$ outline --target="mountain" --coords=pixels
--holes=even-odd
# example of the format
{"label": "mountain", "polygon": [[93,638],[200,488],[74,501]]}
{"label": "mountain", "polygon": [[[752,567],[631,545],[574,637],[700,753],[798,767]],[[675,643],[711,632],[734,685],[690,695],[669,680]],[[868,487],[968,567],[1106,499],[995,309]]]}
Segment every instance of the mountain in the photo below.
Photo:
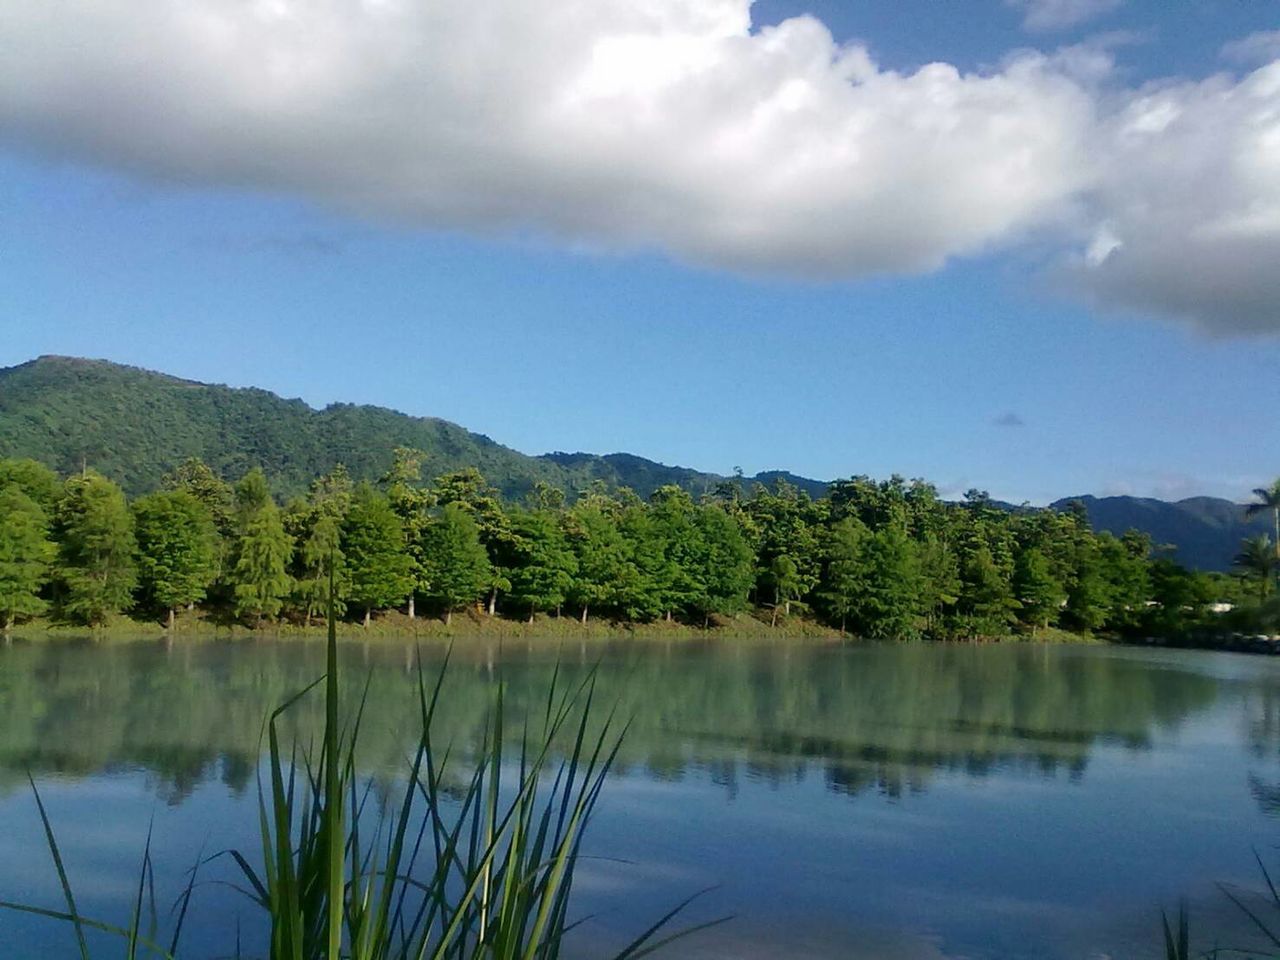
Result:
{"label": "mountain", "polygon": [[[357,479],[376,479],[389,467],[394,446],[410,446],[425,451],[424,477],[470,466],[478,468],[506,497],[521,497],[540,481],[571,491],[582,490],[598,479],[612,486],[628,486],[644,497],[663,484],[676,483],[697,494],[712,489],[724,476],[663,464],[628,454],[555,454],[528,456],[443,419],[414,417],[376,406],[333,404],[318,411],[299,399],[285,399],[264,390],[201,383],[100,360],[47,356],[11,368],[0,368],[0,457],[33,457],[66,474],[90,465],[135,495],[157,488],[163,475],[187,457],[198,456],[224,477],[236,478],[254,466],[262,466],[280,494],[302,493],[313,478],[342,462]],[[817,496],[826,489],[821,482],[775,472],[745,480],[767,482],[783,476]]]}
{"label": "mountain", "polygon": [[[722,475],[666,465],[631,454],[553,453],[530,457],[446,420],[414,417],[376,406],[334,404],[318,410],[297,399],[284,399],[266,390],[206,384],[100,360],[48,356],[0,371],[0,457],[32,457],[66,474],[90,465],[122,485],[131,496],[157,488],[163,475],[188,456],[200,456],[224,477],[234,479],[254,466],[262,466],[280,494],[302,493],[313,478],[343,462],[357,479],[375,479],[387,470],[394,446],[409,446],[425,451],[424,477],[472,466],[479,469],[507,498],[522,498],[539,480],[570,492],[586,489],[593,481],[632,488],[643,497],[664,484],[677,484],[699,495],[727,478]],[[1204,569],[1228,570],[1242,537],[1271,529],[1266,517],[1245,523],[1241,505],[1204,496],[1171,503],[1147,498],[1085,496],[1056,502],[1052,507],[1063,510],[1072,499],[1083,501],[1093,527],[1121,534],[1132,527],[1149,533],[1156,544],[1174,544],[1179,562]],[[816,497],[824,494],[827,484],[781,471],[771,471],[743,479],[748,483],[786,480]]]}
{"label": "mountain", "polygon": [[1173,502],[1126,496],[1102,497],[1083,496],[1056,501],[1051,507],[1064,510],[1073,499],[1084,503],[1091,525],[1097,530],[1107,530],[1119,535],[1132,528],[1148,533],[1156,545],[1175,545],[1177,550],[1172,557],[1185,566],[1208,570],[1228,571],[1244,537],[1272,531],[1272,520],[1265,515],[1245,521],[1243,505],[1219,498],[1195,497]]}

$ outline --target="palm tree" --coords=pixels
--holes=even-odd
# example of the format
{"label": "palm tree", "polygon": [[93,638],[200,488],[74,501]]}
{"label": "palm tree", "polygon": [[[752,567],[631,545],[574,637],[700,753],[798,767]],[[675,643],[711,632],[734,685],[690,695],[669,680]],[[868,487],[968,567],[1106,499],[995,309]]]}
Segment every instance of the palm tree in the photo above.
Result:
{"label": "palm tree", "polygon": [[1277,559],[1280,560],[1280,478],[1267,487],[1254,488],[1253,492],[1257,500],[1253,503],[1248,504],[1245,509],[1246,518],[1251,518],[1269,510],[1272,514],[1275,528],[1274,546]]}
{"label": "palm tree", "polygon": [[1259,582],[1260,599],[1265,599],[1269,592],[1273,577],[1280,566],[1270,538],[1264,534],[1244,539],[1241,543],[1241,550],[1233,560],[1233,564],[1241,569],[1247,577],[1256,577]]}

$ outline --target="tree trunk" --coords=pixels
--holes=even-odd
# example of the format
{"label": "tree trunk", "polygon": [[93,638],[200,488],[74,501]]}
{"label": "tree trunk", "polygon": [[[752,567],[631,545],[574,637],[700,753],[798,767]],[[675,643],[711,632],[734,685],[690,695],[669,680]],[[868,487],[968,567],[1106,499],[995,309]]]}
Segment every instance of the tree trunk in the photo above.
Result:
{"label": "tree trunk", "polygon": [[533,624],[536,611],[536,606],[531,605],[527,623]]}
{"label": "tree trunk", "polygon": [[450,627],[451,623],[452,609],[447,606],[445,617],[445,625]]}
{"label": "tree trunk", "polygon": [[672,622],[672,613],[670,609],[665,612],[665,619],[668,623]]}
{"label": "tree trunk", "polygon": [[786,599],[784,606],[784,611],[787,616],[790,616],[791,610],[791,599]]}
{"label": "tree trunk", "polygon": [[176,614],[176,608],[170,607],[168,611],[167,626],[167,630],[170,634],[174,631]]}
{"label": "tree trunk", "polygon": [[491,589],[488,601],[487,610],[489,616],[494,616],[496,608],[496,599],[498,591],[496,586]]}
{"label": "tree trunk", "polygon": [[408,602],[407,614],[410,619],[416,619],[415,596],[411,593]]}
{"label": "tree trunk", "polygon": [[555,615],[556,619],[560,619],[562,611],[562,604],[557,604],[555,611]]}
{"label": "tree trunk", "polygon": [[586,625],[588,620],[588,605],[584,604],[582,608],[580,620],[581,624]]}
{"label": "tree trunk", "polygon": [[366,607],[363,624],[366,629],[370,626],[371,618],[371,608]]}
{"label": "tree trunk", "polygon": [[846,616],[842,615],[840,629],[842,637],[846,635]]}
{"label": "tree trunk", "polygon": [[778,616],[779,607],[776,603],[773,607],[771,622],[771,627],[776,627],[777,620]]}

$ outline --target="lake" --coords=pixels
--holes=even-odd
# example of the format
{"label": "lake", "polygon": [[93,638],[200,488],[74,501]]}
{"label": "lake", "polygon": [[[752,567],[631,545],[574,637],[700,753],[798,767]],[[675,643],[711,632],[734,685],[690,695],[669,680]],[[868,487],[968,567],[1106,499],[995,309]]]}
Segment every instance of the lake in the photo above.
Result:
{"label": "lake", "polygon": [[[554,650],[541,646],[455,650],[440,716],[441,730],[463,746],[478,738],[490,685],[501,676],[515,711],[539,704],[555,667],[580,676],[598,661],[598,699],[635,718],[592,824],[575,891],[576,907],[593,918],[576,930],[573,957],[595,957],[620,946],[686,895],[713,886],[685,915],[688,923],[732,914],[732,921],[683,941],[660,955],[688,958],[1140,958],[1160,956],[1159,910],[1190,900],[1194,932],[1234,944],[1248,941],[1248,929],[1215,884],[1261,885],[1252,849],[1280,866],[1280,659],[1233,654],[1094,646],[631,644],[601,642]],[[256,848],[256,777],[263,717],[323,671],[323,644],[294,641],[184,644],[22,644],[0,646],[0,897],[58,908],[61,896],[25,771],[30,770],[49,809],[83,913],[125,921],[149,824],[153,821],[157,884],[166,911],[200,852]],[[411,647],[382,643],[343,645],[347,681],[370,686],[361,753],[370,776],[392,779],[414,732],[416,671]],[[256,909],[224,885],[201,885],[185,937],[185,957],[208,958],[232,955],[238,934],[251,954],[262,932]],[[71,930],[41,919],[0,913],[4,957],[60,957],[76,953]],[[303,702],[288,723],[292,736],[309,737],[321,715],[319,699]],[[217,860],[204,871],[209,880],[234,878],[229,864]]]}

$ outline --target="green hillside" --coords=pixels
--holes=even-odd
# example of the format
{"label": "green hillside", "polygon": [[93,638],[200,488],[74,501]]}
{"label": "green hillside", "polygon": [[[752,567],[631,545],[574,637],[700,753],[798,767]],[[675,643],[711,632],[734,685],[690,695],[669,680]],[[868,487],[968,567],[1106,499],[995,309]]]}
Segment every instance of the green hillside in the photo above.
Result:
{"label": "green hillside", "polygon": [[[237,478],[254,466],[262,466],[280,494],[301,493],[312,479],[342,462],[357,479],[375,479],[388,468],[394,446],[411,446],[426,452],[425,477],[474,466],[508,497],[521,497],[540,480],[573,493],[599,478],[612,486],[630,486],[643,496],[662,485],[675,482],[698,494],[711,488],[724,477],[663,464],[630,455],[552,454],[540,457],[528,456],[441,419],[413,417],[380,407],[334,404],[318,411],[300,400],[287,400],[267,391],[199,383],[104,361],[59,357],[45,357],[10,368],[0,368],[0,457],[32,457],[65,474],[89,465],[122,485],[131,496],[157,488],[163,475],[187,457],[200,457],[226,478]],[[812,493],[821,493],[825,484],[793,477]]]}

